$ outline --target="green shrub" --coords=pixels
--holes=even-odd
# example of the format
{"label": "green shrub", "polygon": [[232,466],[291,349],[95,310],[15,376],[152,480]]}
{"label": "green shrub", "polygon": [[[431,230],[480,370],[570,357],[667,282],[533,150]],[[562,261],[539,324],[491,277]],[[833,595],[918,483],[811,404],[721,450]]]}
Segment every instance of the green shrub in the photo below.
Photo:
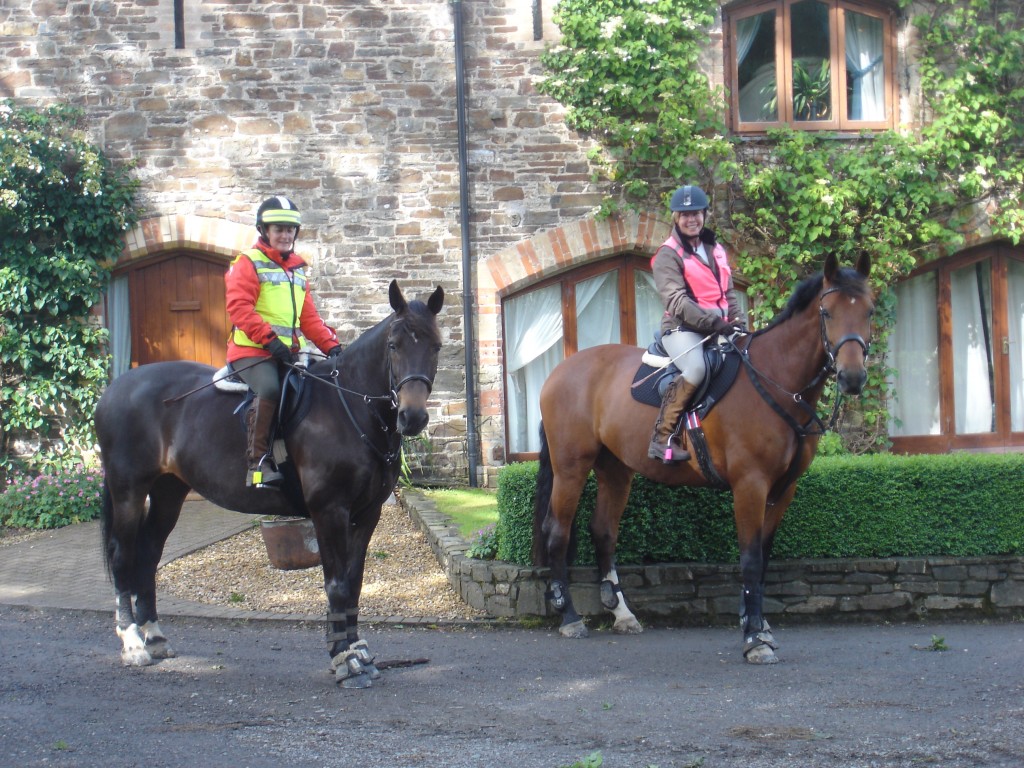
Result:
{"label": "green shrub", "polygon": [[[935,456],[899,456],[888,454],[819,457],[799,480],[797,492],[775,539],[774,559],[913,556],[981,556],[1024,552],[1024,502],[1018,490],[1024,471],[1024,454],[963,454]],[[621,523],[616,558],[619,565],[653,562],[735,562],[738,557],[731,493],[702,488],[671,488],[636,477]],[[531,564],[532,520],[537,462],[506,466],[499,476],[498,558],[523,565]],[[592,475],[582,494],[577,520],[578,546],[575,565],[594,564],[594,554],[588,528],[597,488]]]}
{"label": "green shrub", "polygon": [[56,528],[97,518],[101,512],[103,474],[99,468],[87,469],[79,465],[71,471],[57,469],[34,477],[20,476],[9,480],[5,491],[0,497],[0,524],[11,527],[42,529]]}

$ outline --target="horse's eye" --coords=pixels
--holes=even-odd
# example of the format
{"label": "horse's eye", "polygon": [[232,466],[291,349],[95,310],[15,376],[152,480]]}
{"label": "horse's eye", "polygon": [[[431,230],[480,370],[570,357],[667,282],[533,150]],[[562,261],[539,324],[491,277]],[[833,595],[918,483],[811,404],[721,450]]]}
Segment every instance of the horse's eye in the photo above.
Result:
{"label": "horse's eye", "polygon": [[831,314],[826,309],[822,308],[821,313],[823,318],[827,320],[831,319]]}
{"label": "horse's eye", "polygon": [[439,354],[441,350],[442,346],[441,344],[437,344],[433,345],[433,350],[435,354]]}
{"label": "horse's eye", "polygon": [[389,341],[388,343],[388,347],[390,351],[393,351],[397,349],[397,344],[393,341]]}

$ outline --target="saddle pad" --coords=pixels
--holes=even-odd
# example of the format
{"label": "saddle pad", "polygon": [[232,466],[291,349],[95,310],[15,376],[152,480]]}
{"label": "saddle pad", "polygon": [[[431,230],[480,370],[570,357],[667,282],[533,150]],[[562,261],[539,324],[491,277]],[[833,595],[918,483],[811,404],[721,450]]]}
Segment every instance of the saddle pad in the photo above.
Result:
{"label": "saddle pad", "polygon": [[665,369],[655,368],[642,362],[633,379],[633,385],[639,381],[644,380],[641,384],[630,388],[633,398],[639,402],[656,407],[660,407],[662,398],[658,391],[658,386],[661,379],[665,374]]}

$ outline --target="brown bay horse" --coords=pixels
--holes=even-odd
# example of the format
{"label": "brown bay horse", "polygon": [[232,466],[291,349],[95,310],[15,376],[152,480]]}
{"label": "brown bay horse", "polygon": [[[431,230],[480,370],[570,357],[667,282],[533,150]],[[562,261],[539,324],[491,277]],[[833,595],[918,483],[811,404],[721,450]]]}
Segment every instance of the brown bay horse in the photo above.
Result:
{"label": "brown bay horse", "polygon": [[445,296],[439,286],[426,302],[405,300],[395,280],[389,286],[390,315],[358,337],[339,357],[314,363],[305,374],[301,400],[307,415],[285,430],[290,482],[289,492],[246,487],[245,433],[236,411],[242,397],[208,387],[215,369],[193,362],[166,362],[140,366],[115,379],[103,394],[96,413],[96,427],[105,474],[102,528],[104,554],[116,593],[116,631],[122,642],[122,662],[139,667],[175,655],[157,621],[155,576],[164,545],[175,525],[190,489],[223,508],[258,515],[311,516],[319,545],[327,603],[328,650],[337,681],[344,687],[365,688],[380,674],[358,632],[358,606],[368,543],[399,476],[402,436],[418,435],[428,424],[427,404],[437,367],[441,338],[436,320]]}
{"label": "brown bay horse", "polygon": [[[854,269],[840,268],[834,255],[827,258],[822,272],[801,282],[780,314],[766,328],[738,342],[746,358],[734,383],[702,421],[712,466],[733,495],[743,585],[740,612],[744,657],[750,663],[775,663],[777,643],[762,613],[764,581],[774,536],[796,490],[795,480],[811,464],[823,427],[814,412],[828,377],[834,373],[841,393],[859,395],[867,379],[866,359],[874,306],[869,281],[870,259],[864,254]],[[569,590],[567,554],[578,503],[589,471],[595,472],[598,490],[591,526],[601,584],[601,602],[614,616],[613,631],[629,634],[643,631],[621,593],[614,558],[620,522],[635,473],[668,485],[709,485],[694,456],[687,462],[671,465],[647,458],[648,447],[657,409],[634,400],[630,392],[632,378],[641,364],[642,349],[624,345],[606,345],[582,350],[556,366],[541,390],[542,441],[535,508],[533,555],[535,565],[550,568],[549,600],[562,617],[560,632],[565,637],[586,637],[586,626],[573,606]]]}

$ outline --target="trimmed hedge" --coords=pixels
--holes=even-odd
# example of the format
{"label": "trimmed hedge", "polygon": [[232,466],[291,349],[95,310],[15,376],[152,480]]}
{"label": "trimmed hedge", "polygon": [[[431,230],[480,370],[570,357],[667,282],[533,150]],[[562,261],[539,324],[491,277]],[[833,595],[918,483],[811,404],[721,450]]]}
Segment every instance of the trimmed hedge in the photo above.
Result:
{"label": "trimmed hedge", "polygon": [[[1024,454],[959,454],[903,456],[889,454],[818,457],[799,481],[796,495],[776,536],[772,560],[787,559],[916,556],[946,556],[965,557],[1024,553]],[[735,562],[738,558],[731,493],[702,488],[672,488],[636,477],[621,525],[616,560],[620,565],[659,562]],[[522,565],[531,565],[533,508],[538,462],[507,465],[498,476],[498,559]],[[588,528],[596,494],[596,483],[592,474],[581,498],[576,524],[579,540],[575,565],[593,565],[595,560]]]}

